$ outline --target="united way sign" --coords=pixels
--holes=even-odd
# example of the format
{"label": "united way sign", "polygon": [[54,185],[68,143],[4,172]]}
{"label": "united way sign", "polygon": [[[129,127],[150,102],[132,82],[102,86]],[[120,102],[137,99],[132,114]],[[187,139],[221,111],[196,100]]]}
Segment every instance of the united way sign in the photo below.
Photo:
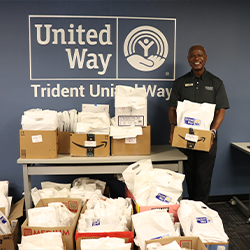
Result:
{"label": "united way sign", "polygon": [[100,16],[72,16],[50,15],[29,15],[29,46],[30,68],[30,80],[130,80],[171,81],[175,79],[176,22],[176,19],[164,18],[155,18]]}

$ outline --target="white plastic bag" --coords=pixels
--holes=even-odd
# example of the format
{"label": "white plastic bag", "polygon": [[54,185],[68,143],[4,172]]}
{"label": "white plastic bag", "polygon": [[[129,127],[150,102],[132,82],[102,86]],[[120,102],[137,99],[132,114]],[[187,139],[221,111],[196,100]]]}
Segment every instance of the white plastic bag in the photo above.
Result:
{"label": "white plastic bag", "polygon": [[141,249],[145,249],[145,241],[148,240],[165,237],[170,237],[179,236],[175,231],[174,225],[169,214],[166,210],[161,210],[155,209],[132,215],[132,219],[136,234],[136,237],[135,242]]}
{"label": "white plastic bag", "polygon": [[196,236],[200,237],[203,242],[216,242],[223,243],[228,241],[228,237],[224,231],[223,224],[221,219],[216,211],[211,209],[203,203],[198,201],[184,200],[180,201],[180,206],[177,212],[181,224],[184,232],[185,236]]}
{"label": "white plastic bag", "polygon": [[101,249],[118,250],[130,250],[131,248],[131,243],[125,243],[125,239],[112,237],[113,238],[107,237],[101,237],[103,238],[95,239],[82,239],[81,242],[81,250],[86,250],[84,249],[91,250]]}
{"label": "white plastic bag", "polygon": [[9,222],[6,216],[0,211],[0,234],[7,234],[11,233],[11,227]]}
{"label": "white plastic bag", "polygon": [[152,186],[150,194],[147,205],[150,206],[155,205],[172,204],[176,204],[183,191],[182,186],[183,180],[184,182],[185,175],[169,170],[156,169],[152,172],[156,172],[153,174],[154,178],[152,182]]}
{"label": "white plastic bag", "polygon": [[89,134],[89,133],[96,134],[109,134],[110,124],[110,115],[104,112],[100,113],[86,112],[81,112],[79,113],[78,114],[78,121],[76,127],[76,133],[80,133]]}
{"label": "white plastic bag", "polygon": [[36,207],[38,208],[34,208],[28,209],[28,225],[32,227],[58,227],[60,226],[60,222],[58,214],[56,211],[57,210],[53,207]]}
{"label": "white plastic bag", "polygon": [[22,129],[25,130],[55,130],[57,129],[59,124],[58,121],[58,116],[57,111],[49,110],[42,110],[38,109],[36,110],[32,109],[32,110],[25,111],[21,121]]}
{"label": "white plastic bag", "polygon": [[18,249],[21,250],[47,250],[63,250],[64,248],[62,238],[62,234],[59,232],[50,232],[46,233],[38,234],[26,236],[22,236],[21,243],[22,244],[18,244]]}
{"label": "white plastic bag", "polygon": [[129,190],[133,193],[134,193],[134,182],[135,176],[146,171],[152,170],[153,168],[151,159],[144,159],[134,163],[129,166],[123,171],[122,175]]}
{"label": "white plastic bag", "polygon": [[[183,103],[184,104],[179,107],[177,105],[177,126],[182,127],[198,129],[206,130],[210,130],[210,126],[213,120],[216,104],[204,103],[201,104],[185,100],[184,99]],[[179,106],[180,102],[178,102]]]}
{"label": "white plastic bag", "polygon": [[72,225],[75,217],[75,213],[71,212],[62,202],[50,202],[52,203],[48,203],[48,207],[51,207],[55,208],[57,215],[58,213],[59,223],[60,227],[64,227],[64,226],[68,227]]}

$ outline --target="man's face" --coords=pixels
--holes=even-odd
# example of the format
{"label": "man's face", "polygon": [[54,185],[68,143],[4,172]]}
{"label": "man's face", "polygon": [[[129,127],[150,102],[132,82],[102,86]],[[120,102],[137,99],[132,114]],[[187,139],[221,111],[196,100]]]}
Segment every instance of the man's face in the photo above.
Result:
{"label": "man's face", "polygon": [[205,64],[207,59],[207,56],[205,51],[203,47],[199,46],[195,46],[189,50],[188,57],[188,61],[190,65],[194,72],[195,71],[203,71],[204,69]]}

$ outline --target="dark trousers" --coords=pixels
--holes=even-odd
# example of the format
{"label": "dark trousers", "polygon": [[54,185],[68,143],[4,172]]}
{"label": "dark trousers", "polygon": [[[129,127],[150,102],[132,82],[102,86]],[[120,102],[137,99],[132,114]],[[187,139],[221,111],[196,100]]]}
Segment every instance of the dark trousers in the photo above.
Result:
{"label": "dark trousers", "polygon": [[211,184],[212,175],[216,156],[217,146],[217,140],[214,140],[213,145],[209,152],[195,150],[185,149],[180,149],[180,151],[184,153],[189,159],[183,162],[184,172],[187,185],[187,189],[190,200],[201,201],[206,204],[207,204],[209,196]]}

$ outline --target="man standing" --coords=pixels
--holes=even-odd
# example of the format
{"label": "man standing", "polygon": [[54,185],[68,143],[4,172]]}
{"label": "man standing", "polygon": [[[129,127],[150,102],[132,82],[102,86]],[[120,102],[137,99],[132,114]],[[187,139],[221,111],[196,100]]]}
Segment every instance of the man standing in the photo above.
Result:
{"label": "man standing", "polygon": [[214,118],[211,127],[212,134],[211,143],[211,147],[209,152],[200,151],[188,149],[180,149],[189,159],[183,163],[184,167],[187,189],[190,200],[201,201],[206,204],[208,201],[210,191],[212,175],[216,156],[217,144],[217,131],[223,121],[225,113],[225,109],[229,109],[229,103],[223,82],[217,77],[212,74],[205,69],[205,64],[207,60],[207,55],[205,49],[200,45],[194,45],[189,50],[187,59],[192,69],[190,72],[177,79],[174,83],[171,93],[169,104],[169,120],[171,128],[170,135],[170,145],[172,143],[174,128],[176,126],[177,120],[176,110],[178,101],[188,100],[192,102],[201,103],[207,103],[216,104]]}

